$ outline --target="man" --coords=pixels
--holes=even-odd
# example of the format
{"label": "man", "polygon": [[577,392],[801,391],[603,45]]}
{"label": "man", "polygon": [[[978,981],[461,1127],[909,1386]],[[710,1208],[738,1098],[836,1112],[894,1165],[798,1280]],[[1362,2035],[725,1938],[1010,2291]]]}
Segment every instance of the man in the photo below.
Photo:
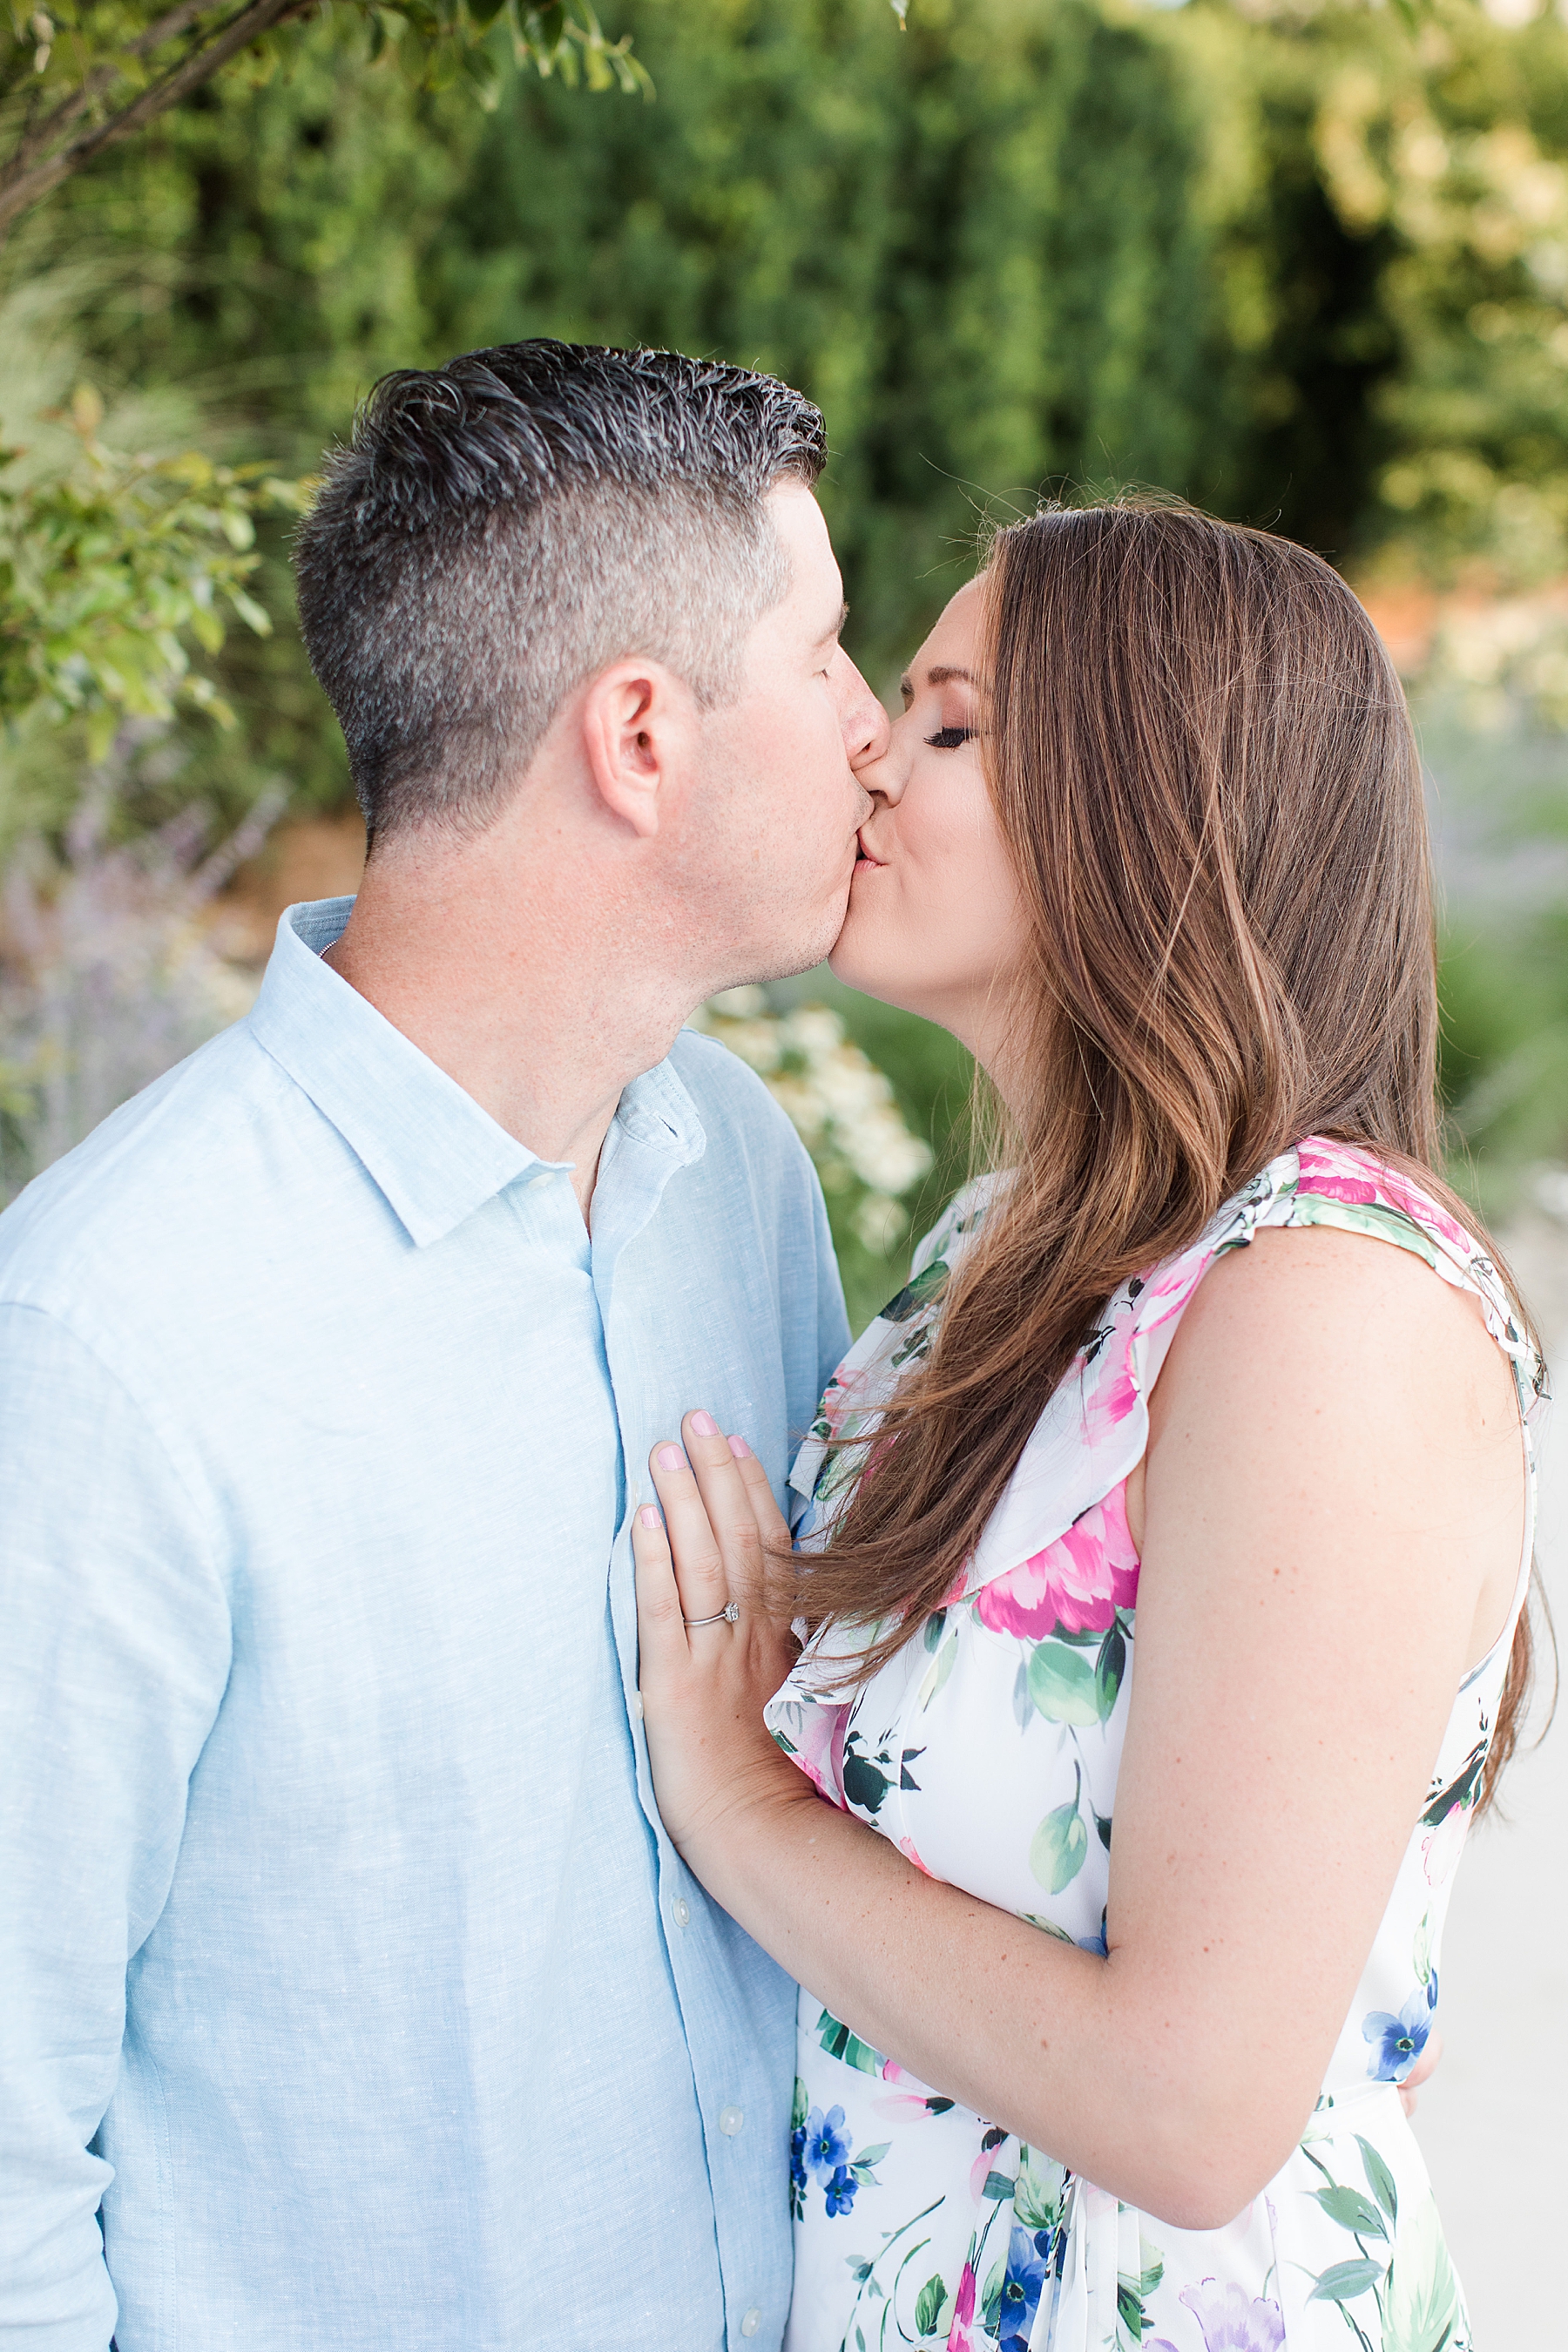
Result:
{"label": "man", "polygon": [[384,383],[301,532],[298,572],[306,643],[343,727],[372,845],[360,897],[289,909],[253,1014],[116,1115],[0,1221],[0,2342],[47,2352],[386,2352],[777,2346],[786,2313],[793,1990],[686,1874],[658,1823],[639,1724],[627,1525],[649,1444],[700,1402],[751,1435],[775,1485],[847,1334],[823,1210],[808,1160],[756,1079],[680,1023],[706,994],[819,959],[839,929],[882,713],[837,645],[843,592],[813,489],[825,448],[818,413],[781,383],[731,367],[530,342]]}

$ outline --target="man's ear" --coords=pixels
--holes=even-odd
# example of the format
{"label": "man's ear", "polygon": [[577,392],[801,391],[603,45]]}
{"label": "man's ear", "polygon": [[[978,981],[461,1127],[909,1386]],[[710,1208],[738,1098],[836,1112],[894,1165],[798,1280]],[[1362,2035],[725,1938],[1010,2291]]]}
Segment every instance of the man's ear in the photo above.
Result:
{"label": "man's ear", "polygon": [[598,674],[585,689],[581,718],[582,744],[591,785],[605,811],[640,838],[652,839],[684,795],[694,743],[696,708],[690,689],[657,661],[627,659]]}

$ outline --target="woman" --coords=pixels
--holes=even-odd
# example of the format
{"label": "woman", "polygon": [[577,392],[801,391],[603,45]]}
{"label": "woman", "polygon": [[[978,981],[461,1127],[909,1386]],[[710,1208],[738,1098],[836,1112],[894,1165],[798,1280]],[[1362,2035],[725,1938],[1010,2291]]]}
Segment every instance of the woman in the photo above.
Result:
{"label": "woman", "polygon": [[[1460,1843],[1511,1744],[1527,1675],[1536,1350],[1487,1244],[1436,1178],[1435,954],[1420,773],[1401,692],[1370,624],[1331,568],[1296,546],[1165,504],[1048,513],[1007,530],[921,650],[873,795],[835,971],[859,989],[945,1024],[971,1047],[1005,1108],[1011,1174],[961,1193],[918,1255],[914,1279],[849,1353],[793,1474],[809,1560],[781,1607],[787,1534],[744,1444],[696,1412],[652,1460],[659,1503],[637,1514],[645,1719],[661,1811],[687,1864],[802,1986],[792,2186],[798,2255],[789,2352],[919,2345],[1462,2352],[1469,2328],[1399,2091],[1433,2029],[1441,1927]],[[798,1663],[779,1619],[793,1604],[811,1629]]]}

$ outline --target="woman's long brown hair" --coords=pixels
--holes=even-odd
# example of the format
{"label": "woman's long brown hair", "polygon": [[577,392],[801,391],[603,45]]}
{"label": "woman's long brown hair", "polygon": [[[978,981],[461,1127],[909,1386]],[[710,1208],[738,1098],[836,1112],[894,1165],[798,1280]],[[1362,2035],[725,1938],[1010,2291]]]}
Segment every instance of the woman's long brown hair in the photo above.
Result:
{"label": "woman's long brown hair", "polygon": [[[1477,1221],[1439,1178],[1438,1018],[1431,870],[1420,765],[1401,685],[1363,609],[1326,562],[1281,538],[1222,523],[1172,500],[1129,499],[1085,509],[1047,511],[1000,532],[988,562],[984,745],[991,794],[1022,886],[1033,957],[1015,1020],[1013,1065],[1032,1074],[1008,1146],[1016,1176],[952,1286],[928,1362],[901,1385],[838,1530],[803,1578],[798,1600],[813,1623],[881,1627],[856,1672],[869,1672],[912,1637],[957,1582],[1041,1412],[1117,1286],[1194,1241],[1225,1202],[1279,1152],[1314,1132],[1367,1147],[1410,1174],[1478,1234]],[[1528,1616],[1521,1614],[1493,1735],[1483,1802],[1518,1737],[1532,1667]]]}

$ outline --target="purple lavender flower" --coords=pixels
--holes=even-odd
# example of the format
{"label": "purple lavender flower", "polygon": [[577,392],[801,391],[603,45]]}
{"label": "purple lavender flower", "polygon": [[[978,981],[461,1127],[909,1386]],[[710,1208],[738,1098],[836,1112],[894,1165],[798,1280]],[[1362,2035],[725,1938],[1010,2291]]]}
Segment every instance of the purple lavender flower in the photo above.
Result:
{"label": "purple lavender flower", "polygon": [[1271,2300],[1248,2298],[1244,2288],[1235,2280],[1223,2284],[1213,2278],[1184,2290],[1179,2298],[1195,2315],[1204,2336],[1205,2352],[1281,2352],[1286,2338],[1280,2305]]}

